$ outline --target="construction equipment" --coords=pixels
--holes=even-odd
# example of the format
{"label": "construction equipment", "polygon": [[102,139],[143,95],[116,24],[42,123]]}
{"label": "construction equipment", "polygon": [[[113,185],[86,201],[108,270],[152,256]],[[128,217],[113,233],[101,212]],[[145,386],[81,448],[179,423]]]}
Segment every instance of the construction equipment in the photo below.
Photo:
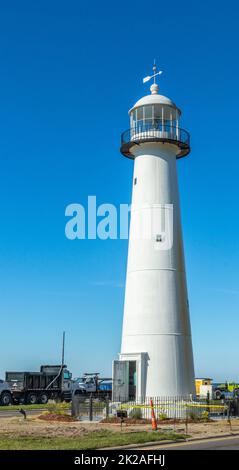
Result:
{"label": "construction equipment", "polygon": [[216,399],[224,399],[229,397],[230,396],[234,396],[239,397],[239,384],[234,382],[230,382],[226,381],[225,383],[219,383],[213,384],[213,394]]}
{"label": "construction equipment", "polygon": [[112,378],[100,378],[98,373],[85,373],[83,377],[75,379],[73,389],[73,394],[91,395],[94,397],[100,397],[104,398],[106,397],[111,398],[112,392]]}

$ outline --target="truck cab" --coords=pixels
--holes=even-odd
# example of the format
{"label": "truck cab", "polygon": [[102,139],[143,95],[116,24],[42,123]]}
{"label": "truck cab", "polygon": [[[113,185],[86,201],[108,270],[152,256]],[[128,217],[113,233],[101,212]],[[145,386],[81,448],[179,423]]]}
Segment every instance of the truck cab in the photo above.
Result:
{"label": "truck cab", "polygon": [[77,378],[75,382],[76,385],[75,390],[80,390],[78,391],[84,394],[93,393],[94,393],[97,391],[95,378],[93,377],[84,377],[82,378]]}
{"label": "truck cab", "polygon": [[112,389],[112,378],[100,378],[98,373],[87,373],[82,377],[76,378],[73,384],[73,388],[72,393],[74,395],[80,395],[78,394],[87,395],[93,395],[97,397],[111,397]]}
{"label": "truck cab", "polygon": [[12,399],[11,390],[9,384],[3,380],[0,379],[0,405],[2,406],[6,406],[12,403]]}

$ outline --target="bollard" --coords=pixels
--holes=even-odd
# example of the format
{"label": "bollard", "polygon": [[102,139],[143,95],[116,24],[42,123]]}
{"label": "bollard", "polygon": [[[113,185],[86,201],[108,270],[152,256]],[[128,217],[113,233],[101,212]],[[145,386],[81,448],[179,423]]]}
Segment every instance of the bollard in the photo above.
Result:
{"label": "bollard", "polygon": [[71,416],[75,418],[78,418],[80,413],[80,398],[79,394],[77,395],[73,395],[71,405]]}

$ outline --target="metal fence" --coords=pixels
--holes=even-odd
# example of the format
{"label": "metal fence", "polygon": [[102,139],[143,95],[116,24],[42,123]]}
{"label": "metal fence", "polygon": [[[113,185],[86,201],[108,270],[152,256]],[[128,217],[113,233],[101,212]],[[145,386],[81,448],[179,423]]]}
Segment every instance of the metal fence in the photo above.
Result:
{"label": "metal fence", "polygon": [[131,148],[135,146],[135,145],[139,145],[145,142],[161,142],[165,143],[167,142],[178,146],[181,151],[177,154],[177,158],[187,155],[190,151],[190,137],[189,133],[185,130],[176,126],[170,125],[172,124],[167,124],[163,121],[158,120],[150,123],[144,124],[138,124],[122,133],[121,138],[121,153],[126,156],[130,158],[135,158],[131,152]]}
{"label": "metal fence", "polygon": [[100,421],[105,418],[123,417],[126,418],[151,420],[152,402],[153,404],[154,412],[157,420],[165,420],[165,419],[198,421],[209,418],[213,419],[224,418],[239,416],[239,398],[235,398],[228,400],[214,400],[209,398],[201,397],[193,398],[192,396],[168,397],[155,397],[149,398],[144,397],[131,400],[127,399],[119,401],[112,401],[109,399],[96,399],[92,397],[87,398],[77,396],[72,403],[72,415],[77,417],[81,420],[92,421]]}

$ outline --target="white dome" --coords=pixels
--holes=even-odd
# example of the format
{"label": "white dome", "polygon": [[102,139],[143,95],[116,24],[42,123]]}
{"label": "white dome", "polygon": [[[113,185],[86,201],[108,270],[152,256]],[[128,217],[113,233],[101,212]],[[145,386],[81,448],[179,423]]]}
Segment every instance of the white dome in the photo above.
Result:
{"label": "white dome", "polygon": [[178,110],[181,115],[181,111],[180,111],[172,100],[162,95],[156,94],[149,94],[151,95],[147,95],[137,101],[133,107],[129,110],[129,113],[136,108],[140,107],[140,106],[156,104],[166,105],[172,107]]}

